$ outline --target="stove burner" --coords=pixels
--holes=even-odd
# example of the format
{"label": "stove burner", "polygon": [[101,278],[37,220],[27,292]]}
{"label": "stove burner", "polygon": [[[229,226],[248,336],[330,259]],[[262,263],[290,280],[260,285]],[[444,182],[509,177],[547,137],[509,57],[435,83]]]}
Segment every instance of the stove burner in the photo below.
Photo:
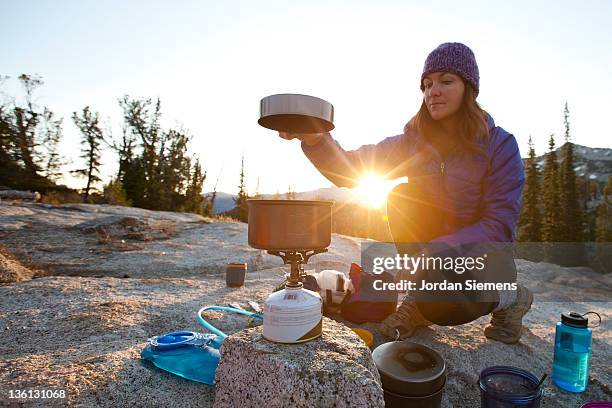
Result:
{"label": "stove burner", "polygon": [[314,255],[329,251],[326,249],[316,249],[314,250],[288,251],[274,251],[268,250],[267,253],[269,254],[278,256],[282,258],[285,264],[289,264],[291,268],[290,276],[286,284],[286,287],[298,288],[303,286],[302,282],[306,274],[302,266]]}

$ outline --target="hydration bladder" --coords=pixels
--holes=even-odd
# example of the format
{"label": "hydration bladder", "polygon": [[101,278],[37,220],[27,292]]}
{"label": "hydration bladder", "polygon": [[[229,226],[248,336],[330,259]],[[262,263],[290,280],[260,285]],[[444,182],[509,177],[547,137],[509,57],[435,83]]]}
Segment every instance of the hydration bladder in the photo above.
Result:
{"label": "hydration bladder", "polygon": [[202,333],[187,331],[172,332],[150,338],[147,345],[141,353],[141,358],[152,363],[159,368],[184,378],[213,386],[214,384],[215,372],[220,359],[219,349],[227,335],[206,321],[202,316],[202,312],[209,310],[216,310],[241,314],[263,320],[263,315],[235,308],[219,306],[208,306],[200,309],[196,316],[198,320],[210,333]]}

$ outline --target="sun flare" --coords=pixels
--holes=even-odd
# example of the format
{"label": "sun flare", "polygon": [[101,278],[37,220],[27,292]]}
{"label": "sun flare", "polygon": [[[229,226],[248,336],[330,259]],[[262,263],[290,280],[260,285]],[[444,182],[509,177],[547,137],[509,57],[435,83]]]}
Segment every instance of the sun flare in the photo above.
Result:
{"label": "sun flare", "polygon": [[375,209],[382,208],[386,202],[388,194],[394,186],[401,182],[401,180],[386,180],[381,176],[373,173],[369,173],[360,178],[357,185],[353,190],[353,199],[360,204]]}

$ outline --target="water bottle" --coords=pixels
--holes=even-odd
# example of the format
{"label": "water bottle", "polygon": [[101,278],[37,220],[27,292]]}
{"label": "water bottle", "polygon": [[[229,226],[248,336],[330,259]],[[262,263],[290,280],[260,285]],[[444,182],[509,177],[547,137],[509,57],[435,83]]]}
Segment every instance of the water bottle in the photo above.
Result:
{"label": "water bottle", "polygon": [[554,351],[552,378],[553,383],[564,390],[576,393],[582,392],[587,388],[592,335],[592,329],[588,325],[588,319],[584,316],[588,314],[596,314],[599,318],[601,323],[601,318],[596,312],[589,312],[582,315],[575,312],[570,312],[561,314],[561,321],[556,324],[555,346]]}

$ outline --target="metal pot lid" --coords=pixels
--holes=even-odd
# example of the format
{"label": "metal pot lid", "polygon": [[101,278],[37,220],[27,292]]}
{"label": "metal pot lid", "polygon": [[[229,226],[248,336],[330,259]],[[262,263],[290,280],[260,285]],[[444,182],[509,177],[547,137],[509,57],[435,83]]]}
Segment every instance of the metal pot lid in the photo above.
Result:
{"label": "metal pot lid", "polygon": [[260,125],[269,129],[294,133],[320,133],[329,131],[335,128],[333,123],[334,109],[332,104],[322,99],[308,95],[294,94],[278,94],[265,97],[260,102],[260,118],[258,122]]}
{"label": "metal pot lid", "polygon": [[444,360],[436,351],[423,345],[411,342],[401,341],[395,341],[380,345],[373,351],[372,356],[381,377],[383,388],[397,394],[408,396],[420,396],[433,394],[444,386],[446,379],[446,368]]}

